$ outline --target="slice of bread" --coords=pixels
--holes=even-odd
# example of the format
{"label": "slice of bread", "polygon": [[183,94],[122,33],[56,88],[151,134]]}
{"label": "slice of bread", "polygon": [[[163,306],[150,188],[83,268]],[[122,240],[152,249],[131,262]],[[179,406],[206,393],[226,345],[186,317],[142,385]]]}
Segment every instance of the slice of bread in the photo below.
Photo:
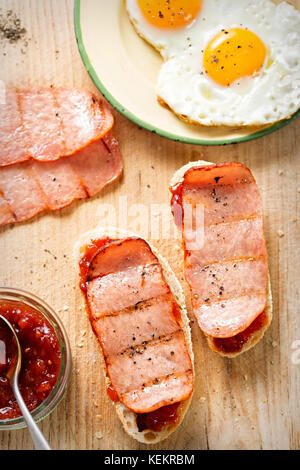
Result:
{"label": "slice of bread", "polygon": [[[192,396],[179,405],[178,412],[179,419],[176,424],[168,425],[160,431],[147,430],[140,432],[136,422],[136,414],[127,408],[123,403],[119,402],[113,403],[117,414],[123,425],[124,429],[128,435],[140,442],[146,444],[155,444],[167,438],[171,433],[175,431],[182,421],[187,410],[191,402]],[[147,242],[155,256],[157,257],[161,265],[165,279],[168,284],[175,299],[180,309],[181,315],[181,319],[180,323],[183,330],[188,351],[190,356],[194,371],[194,357],[192,347],[191,333],[188,319],[183,290],[180,284],[165,258],[158,253],[157,249]],[[143,238],[138,235],[124,230],[112,227],[99,227],[82,235],[74,247],[74,255],[78,271],[79,266],[79,262],[84,253],[86,247],[91,241],[107,237],[114,239],[133,237]],[[106,372],[104,358],[102,362],[106,380],[107,389],[110,385],[110,380]]]}
{"label": "slice of bread", "polygon": [[[267,299],[265,309],[266,317],[266,321],[264,325],[258,330],[249,336],[248,340],[243,344],[242,348],[238,351],[233,353],[225,352],[219,349],[215,344],[213,339],[209,336],[205,335],[207,339],[209,347],[215,352],[225,357],[233,358],[246,351],[253,347],[263,337],[265,332],[269,326],[271,322],[272,318],[272,294],[271,289],[270,276],[268,276]],[[170,187],[175,186],[180,183],[183,182],[185,173],[192,168],[197,167],[203,167],[213,165],[213,163],[201,160],[197,161],[191,162],[183,166],[178,170],[175,173],[172,178],[170,183]]]}

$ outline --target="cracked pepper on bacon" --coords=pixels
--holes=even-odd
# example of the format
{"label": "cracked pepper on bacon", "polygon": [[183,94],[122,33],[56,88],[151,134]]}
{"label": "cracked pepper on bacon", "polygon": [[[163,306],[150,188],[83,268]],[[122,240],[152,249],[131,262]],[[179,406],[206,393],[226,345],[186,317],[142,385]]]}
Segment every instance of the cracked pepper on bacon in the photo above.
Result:
{"label": "cracked pepper on bacon", "polygon": [[169,286],[164,277],[161,265],[147,243],[139,238],[130,237],[126,239],[114,240],[107,238],[93,241],[86,249],[80,262],[81,272],[81,287],[85,294],[90,321],[101,346],[104,355],[108,376],[110,381],[109,394],[114,401],[120,401],[133,412],[140,414],[154,412],[185,400],[193,393],[193,373],[191,359],[188,352],[181,323],[181,313]]}
{"label": "cracked pepper on bacon", "polygon": [[[255,180],[249,169],[240,163],[224,163],[195,166],[186,171],[181,182],[172,188],[172,208],[176,223],[182,231],[184,246],[185,276],[191,290],[192,306],[199,325],[204,334],[214,342],[213,349],[219,352],[228,353],[239,353],[258,331],[269,325],[271,318],[267,315],[268,269],[267,253],[263,227],[263,211],[261,198]],[[203,207],[203,224],[197,224],[195,207]],[[186,223],[185,212],[189,209],[193,220]],[[199,231],[203,233],[204,237],[199,237]]]}

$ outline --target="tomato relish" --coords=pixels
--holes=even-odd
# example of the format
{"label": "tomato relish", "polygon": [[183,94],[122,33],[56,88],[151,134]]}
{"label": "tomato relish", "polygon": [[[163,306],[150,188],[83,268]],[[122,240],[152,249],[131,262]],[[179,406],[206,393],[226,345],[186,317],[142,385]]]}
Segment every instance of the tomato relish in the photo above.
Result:
{"label": "tomato relish", "polygon": [[86,293],[87,287],[88,277],[88,273],[90,266],[91,262],[100,249],[106,245],[112,240],[108,237],[98,240],[94,240],[88,245],[86,247],[84,256],[81,259],[79,263],[80,273],[80,287],[83,292]]}
{"label": "tomato relish", "polygon": [[119,400],[119,399],[118,395],[116,391],[111,384],[107,389],[107,393],[110,399],[114,402],[118,402]]}
{"label": "tomato relish", "polygon": [[183,209],[182,195],[183,185],[182,183],[178,183],[178,184],[170,188],[171,194],[172,192],[171,205],[171,210],[174,217],[174,221],[177,227],[182,227]]}
{"label": "tomato relish", "polygon": [[[136,414],[136,420],[138,428],[140,432],[147,430],[158,432],[161,431],[164,426],[175,424],[177,423],[179,418],[178,413],[178,408],[181,402],[165,406],[164,406],[152,412],[146,413],[140,413]],[[119,400],[118,394],[111,384],[107,389],[108,397],[114,402],[118,402]]]}
{"label": "tomato relish", "polygon": [[137,414],[137,420],[136,418],[138,428],[140,432],[146,430],[151,430],[157,432],[161,431],[163,427],[169,425],[177,423],[179,418],[178,413],[178,409],[180,402],[173,404],[162,407],[153,412]]}
{"label": "tomato relish", "polygon": [[[61,349],[59,341],[53,328],[50,324],[39,311],[23,303],[5,300],[0,300],[0,314],[8,320],[13,326],[17,334],[22,350],[22,365],[19,377],[19,387],[23,398],[29,410],[31,411],[38,407],[49,395],[53,389],[59,375],[61,363]],[[16,401],[9,381],[6,376],[14,356],[14,349],[16,346],[12,338],[12,334],[4,323],[0,321],[0,420],[17,418],[22,415]]]}
{"label": "tomato relish", "polygon": [[248,341],[252,335],[253,335],[267,324],[268,320],[267,314],[265,309],[244,331],[232,337],[228,338],[214,338],[213,340],[215,345],[221,352],[228,353],[236,353],[241,351],[243,347]]}

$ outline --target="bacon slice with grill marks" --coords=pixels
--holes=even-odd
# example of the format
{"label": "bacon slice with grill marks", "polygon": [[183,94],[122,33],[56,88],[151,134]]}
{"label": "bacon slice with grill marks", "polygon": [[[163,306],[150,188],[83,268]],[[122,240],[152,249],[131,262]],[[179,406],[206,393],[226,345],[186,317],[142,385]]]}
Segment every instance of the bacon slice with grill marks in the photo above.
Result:
{"label": "bacon slice with grill marks", "polygon": [[0,167],[0,225],[16,222],[26,221],[42,211],[47,210],[56,210],[67,206],[76,200],[93,196],[105,186],[116,179],[122,173],[123,163],[122,156],[119,149],[117,140],[108,133],[103,139],[94,142],[74,155],[49,162],[30,160],[17,164]]}
{"label": "bacon slice with grill marks", "polygon": [[[37,179],[35,177],[31,165],[27,163],[19,164],[0,168],[0,189],[3,196],[9,205],[9,207],[14,216],[15,220],[21,222],[30,219],[42,211],[48,209],[47,199],[45,194],[41,188]],[[9,218],[3,220],[2,224],[7,224],[10,220]]]}
{"label": "bacon slice with grill marks", "polygon": [[100,139],[112,128],[114,120],[107,104],[96,99],[94,95],[88,91],[82,90],[58,88],[51,87],[47,89],[23,90],[7,90],[4,104],[0,104],[0,166],[10,165],[32,159],[39,161],[53,161],[73,154],[81,150],[91,143]]}
{"label": "bacon slice with grill marks", "polygon": [[0,226],[4,224],[11,223],[15,222],[15,217],[13,213],[7,200],[4,198],[2,193],[0,191]]}
{"label": "bacon slice with grill marks", "polygon": [[[263,313],[266,306],[268,275],[267,253],[263,229],[263,221],[262,204],[256,183],[249,169],[238,163],[226,163],[213,165],[193,167],[185,173],[182,182],[170,190],[173,192],[172,205],[173,211],[182,228],[185,253],[185,276],[191,290],[192,306],[200,327],[207,336],[221,339],[234,337],[243,332]],[[199,206],[205,215],[197,226],[195,213]],[[186,213],[191,214],[192,221],[186,220]],[[203,237],[198,235],[203,230]]]}
{"label": "bacon slice with grill marks", "polygon": [[93,196],[96,194],[108,184],[116,180],[116,178],[120,176],[123,168],[123,161],[118,142],[109,132],[102,139],[91,144],[86,148],[77,153],[70,158],[69,161],[72,167],[80,179],[89,197]]}
{"label": "bacon slice with grill marks", "polygon": [[185,336],[177,316],[178,306],[169,287],[164,278],[161,265],[147,243],[142,239],[131,237],[126,239],[115,240],[107,239],[93,255],[87,266],[86,258],[83,258],[84,276],[84,286],[91,322],[102,348],[110,381],[120,400],[132,411],[138,413],[148,413],[167,405],[185,400],[191,395],[193,388],[193,376],[192,365],[185,341]]}

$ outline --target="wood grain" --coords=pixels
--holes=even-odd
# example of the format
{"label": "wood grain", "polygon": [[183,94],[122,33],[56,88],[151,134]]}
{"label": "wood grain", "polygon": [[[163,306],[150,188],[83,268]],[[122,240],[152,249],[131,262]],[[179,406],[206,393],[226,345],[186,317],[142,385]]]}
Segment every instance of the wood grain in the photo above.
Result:
{"label": "wood grain", "polygon": [[[262,194],[265,213],[265,225],[274,303],[274,320],[264,338],[255,348],[234,360],[223,359],[209,350],[206,341],[195,323],[190,309],[196,366],[196,381],[193,402],[181,428],[166,441],[150,448],[164,449],[300,449],[300,365],[293,361],[293,343],[300,339],[299,304],[300,251],[299,244],[299,203],[300,191],[299,168],[300,154],[299,137],[300,123],[299,119],[277,132],[256,141],[224,147],[198,147],[172,142],[142,130],[114,111],[116,122],[114,133],[120,142],[125,162],[124,176],[92,200],[75,203],[71,207],[54,214],[44,214],[27,223],[0,229],[0,284],[24,289],[35,293],[53,306],[61,317],[69,335],[74,363],[73,377],[70,388],[64,400],[52,414],[40,424],[53,449],[135,449],[144,448],[125,434],[106,394],[100,363],[99,347],[92,333],[85,313],[72,254],[73,246],[80,234],[102,222],[104,204],[110,204],[122,225],[121,197],[127,196],[128,208],[137,203],[145,205],[136,208],[149,210],[141,218],[144,229],[150,221],[151,204],[169,203],[168,184],[174,171],[191,160],[203,159],[214,162],[239,161],[250,167],[254,174]],[[0,78],[8,86],[61,85],[94,88],[78,54],[73,28],[73,0],[0,0],[1,10],[12,9],[20,17],[30,39],[28,45],[0,43]],[[153,234],[152,241],[167,258],[184,287],[189,305],[189,294],[182,272],[182,256],[179,240],[156,240]],[[32,444],[28,432],[23,430],[14,432],[0,432],[0,449],[32,449]],[[137,221],[132,212],[129,219],[131,229]],[[106,223],[114,223],[112,210],[106,218]],[[284,236],[277,235],[280,229]]]}

